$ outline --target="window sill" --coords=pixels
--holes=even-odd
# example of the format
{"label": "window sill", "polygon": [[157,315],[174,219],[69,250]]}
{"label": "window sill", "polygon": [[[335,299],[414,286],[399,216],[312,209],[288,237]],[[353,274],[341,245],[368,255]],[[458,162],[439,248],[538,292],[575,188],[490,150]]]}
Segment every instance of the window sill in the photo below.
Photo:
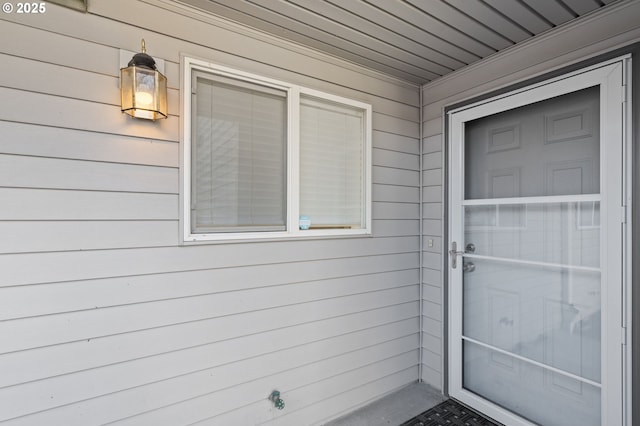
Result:
{"label": "window sill", "polygon": [[354,238],[359,237],[371,237],[372,233],[370,229],[355,229],[335,228],[333,229],[324,228],[320,229],[301,230],[294,232],[246,232],[248,233],[189,234],[183,238],[182,245],[212,244],[231,243],[246,243],[271,241],[290,241],[318,239]]}

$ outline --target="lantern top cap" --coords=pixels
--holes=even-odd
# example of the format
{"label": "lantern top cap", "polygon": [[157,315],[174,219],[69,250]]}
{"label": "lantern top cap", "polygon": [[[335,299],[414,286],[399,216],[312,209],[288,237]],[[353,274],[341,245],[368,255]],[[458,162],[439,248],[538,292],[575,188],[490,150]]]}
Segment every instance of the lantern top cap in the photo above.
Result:
{"label": "lantern top cap", "polygon": [[145,41],[146,40],[142,39],[141,46],[141,53],[136,53],[130,61],[129,60],[128,66],[137,66],[146,68],[154,70],[157,70],[155,60],[150,56],[146,52],[146,48]]}

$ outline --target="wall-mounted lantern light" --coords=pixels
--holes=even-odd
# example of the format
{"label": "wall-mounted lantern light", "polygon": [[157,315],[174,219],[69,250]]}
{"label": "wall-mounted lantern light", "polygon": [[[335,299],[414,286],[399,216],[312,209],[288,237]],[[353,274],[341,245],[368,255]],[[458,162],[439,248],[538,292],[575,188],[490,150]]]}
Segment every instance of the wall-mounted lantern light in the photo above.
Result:
{"label": "wall-mounted lantern light", "polygon": [[167,117],[167,92],[166,77],[157,70],[155,60],[146,53],[145,42],[143,38],[142,43],[142,52],[135,54],[128,64],[127,68],[121,68],[121,110],[126,113],[134,117],[154,120]]}

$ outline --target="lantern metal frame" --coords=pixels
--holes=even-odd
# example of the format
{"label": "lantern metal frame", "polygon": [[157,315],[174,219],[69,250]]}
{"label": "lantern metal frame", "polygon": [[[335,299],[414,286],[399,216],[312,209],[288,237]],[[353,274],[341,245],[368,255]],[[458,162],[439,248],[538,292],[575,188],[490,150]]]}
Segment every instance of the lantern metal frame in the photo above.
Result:
{"label": "lantern metal frame", "polygon": [[134,55],[126,68],[121,68],[120,73],[121,111],[133,117],[154,120],[167,117],[167,86],[166,77],[158,71],[155,60],[146,53],[146,46],[143,38],[141,52]]}

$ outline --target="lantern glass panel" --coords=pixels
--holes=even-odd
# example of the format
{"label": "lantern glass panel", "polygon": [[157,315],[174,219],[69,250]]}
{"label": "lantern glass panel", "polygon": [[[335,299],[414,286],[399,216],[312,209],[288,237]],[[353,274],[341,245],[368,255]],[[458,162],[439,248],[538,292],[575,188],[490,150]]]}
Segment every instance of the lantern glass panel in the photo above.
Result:
{"label": "lantern glass panel", "polygon": [[166,92],[167,88],[166,77],[156,70],[134,66],[121,69],[121,110],[134,117],[154,120],[167,117],[167,105]]}

